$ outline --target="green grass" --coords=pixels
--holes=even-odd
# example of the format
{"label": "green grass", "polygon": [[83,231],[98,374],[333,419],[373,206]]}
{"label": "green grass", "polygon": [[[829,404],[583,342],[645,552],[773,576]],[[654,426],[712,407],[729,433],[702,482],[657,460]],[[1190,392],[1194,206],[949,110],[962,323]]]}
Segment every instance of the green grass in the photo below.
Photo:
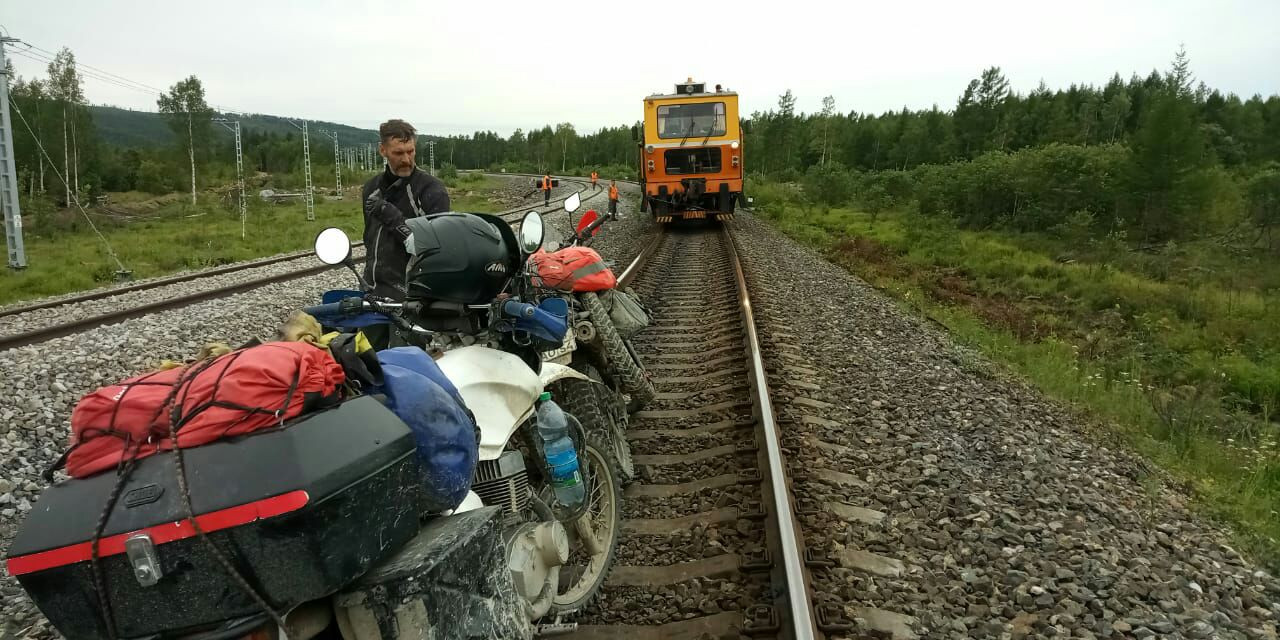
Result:
{"label": "green grass", "polygon": [[[158,206],[149,206],[156,197],[137,193],[113,194],[112,203],[149,217],[127,222],[97,215],[92,217],[126,268],[132,271],[134,278],[149,278],[188,269],[198,269],[310,248],[317,232],[332,225],[343,229],[357,242],[362,235],[363,220],[357,195],[349,192],[345,201],[316,197],[314,222],[307,222],[302,202],[271,204],[251,196],[243,240],[238,214],[216,196],[201,194],[201,200],[194,207],[187,198],[160,197]],[[24,202],[25,240],[28,268],[21,271],[0,270],[0,305],[95,288],[114,282],[117,266],[79,212],[52,210],[45,202]],[[501,184],[497,179],[462,181],[451,193],[453,209],[475,212],[493,212],[501,208],[487,199]]]}
{"label": "green grass", "polygon": [[941,323],[959,340],[1096,418],[1103,438],[1117,440],[1150,459],[1193,488],[1204,511],[1233,524],[1242,547],[1273,568],[1280,568],[1280,453],[1276,446],[1280,423],[1280,261],[1273,255],[1239,252],[1207,242],[1136,251],[1115,238],[1098,241],[1041,234],[961,230],[946,221],[903,212],[872,215],[856,211],[796,205],[779,186],[762,214],[792,238],[821,249],[833,260],[895,296],[904,305]]}

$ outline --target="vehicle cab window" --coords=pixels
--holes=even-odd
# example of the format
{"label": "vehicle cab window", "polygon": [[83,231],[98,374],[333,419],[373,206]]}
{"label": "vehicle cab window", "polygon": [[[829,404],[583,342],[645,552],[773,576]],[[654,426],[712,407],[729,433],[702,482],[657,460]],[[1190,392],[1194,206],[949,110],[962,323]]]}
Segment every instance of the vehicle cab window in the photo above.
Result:
{"label": "vehicle cab window", "polygon": [[724,102],[677,104],[659,106],[657,112],[658,136],[664,139],[692,137],[720,136],[726,134],[726,108]]}

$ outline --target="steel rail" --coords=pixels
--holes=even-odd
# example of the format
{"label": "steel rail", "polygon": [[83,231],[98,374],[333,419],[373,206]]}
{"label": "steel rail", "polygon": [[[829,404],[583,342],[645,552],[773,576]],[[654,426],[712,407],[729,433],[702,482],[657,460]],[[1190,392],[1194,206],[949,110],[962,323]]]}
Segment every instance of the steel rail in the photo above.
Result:
{"label": "steel rail", "polygon": [[617,279],[619,287],[628,286],[643,268],[652,254],[654,253],[663,242],[665,235],[660,228],[653,238],[631,262]]}
{"label": "steel rail", "polygon": [[[323,264],[273,275],[265,277],[167,299],[107,313],[0,337],[0,351],[21,347],[75,334],[95,328],[163,311],[175,309],[248,291],[268,285],[318,274],[338,267]],[[354,263],[363,263],[365,258],[353,258]]]}
{"label": "steel rail", "polygon": [[809,575],[804,566],[805,546],[791,501],[779,430],[776,420],[744,270],[728,228],[722,226],[720,231],[733,268],[739,296],[739,306],[746,337],[746,349],[749,362],[753,396],[758,410],[760,427],[764,442],[764,453],[768,474],[763,480],[772,503],[772,513],[777,535],[777,544],[783,560],[782,572],[786,586],[786,606],[778,609],[787,612],[790,624],[790,637],[796,640],[806,640],[823,637],[817,627],[817,619],[811,597],[812,592]]}
{"label": "steel rail", "polygon": [[[235,263],[201,271],[185,273],[110,289],[89,292],[65,298],[42,301],[0,311],[0,317],[4,317],[26,313],[37,310],[50,308],[102,299],[137,291],[141,291],[203,278],[216,276],[308,257],[313,255],[313,250],[306,250],[273,257]],[[353,243],[353,248],[362,247],[364,242]]]}
{"label": "steel rail", "polygon": [[[805,567],[806,549],[791,499],[780,435],[772,400],[745,273],[729,228],[722,225],[720,231],[734,274],[745,341],[753,402],[758,413],[759,429],[764,446],[760,454],[762,465],[768,471],[760,478],[769,503],[766,507],[776,536],[773,542],[782,559],[781,573],[774,576],[785,582],[785,600],[775,610],[782,611],[788,619],[788,627],[782,636],[796,640],[810,640],[827,637],[818,628],[818,619],[811,596],[813,592],[809,573]],[[620,287],[628,285],[646,265],[649,259],[663,243],[666,235],[665,227],[660,227],[655,236],[630,263],[618,280]]]}

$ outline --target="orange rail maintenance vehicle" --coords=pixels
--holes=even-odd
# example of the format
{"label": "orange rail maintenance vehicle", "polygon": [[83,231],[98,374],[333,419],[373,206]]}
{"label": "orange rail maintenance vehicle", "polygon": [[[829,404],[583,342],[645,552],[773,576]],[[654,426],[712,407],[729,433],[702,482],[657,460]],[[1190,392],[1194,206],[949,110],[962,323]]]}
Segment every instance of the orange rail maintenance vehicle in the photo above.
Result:
{"label": "orange rail maintenance vehicle", "polygon": [[650,95],[644,99],[643,130],[633,130],[639,143],[640,167],[640,183],[643,195],[642,210],[647,209],[658,222],[697,218],[731,219],[736,205],[743,197],[743,153],[737,93],[722,90],[718,84],[713,91],[706,91],[703,83],[695,83],[690,80],[677,86],[672,95]]}

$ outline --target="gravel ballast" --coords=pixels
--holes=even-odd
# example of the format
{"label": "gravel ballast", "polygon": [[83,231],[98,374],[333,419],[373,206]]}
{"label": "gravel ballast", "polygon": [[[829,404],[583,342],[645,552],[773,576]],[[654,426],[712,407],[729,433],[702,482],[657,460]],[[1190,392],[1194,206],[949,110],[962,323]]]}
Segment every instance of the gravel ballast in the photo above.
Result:
{"label": "gravel ballast", "polygon": [[[1189,511],[1188,497],[1148,471],[1145,462],[1100,442],[1079,416],[1013,379],[866,284],[750,216],[739,216],[733,227],[748,276],[765,349],[796,495],[829,507],[801,519],[811,545],[841,561],[814,574],[815,590],[844,606],[848,619],[871,607],[908,616],[919,637],[1276,638],[1280,583],[1232,550],[1225,532]],[[885,514],[879,522],[835,514],[829,504],[843,501]],[[901,571],[872,572],[873,564],[847,551],[866,552],[901,562]]]}

